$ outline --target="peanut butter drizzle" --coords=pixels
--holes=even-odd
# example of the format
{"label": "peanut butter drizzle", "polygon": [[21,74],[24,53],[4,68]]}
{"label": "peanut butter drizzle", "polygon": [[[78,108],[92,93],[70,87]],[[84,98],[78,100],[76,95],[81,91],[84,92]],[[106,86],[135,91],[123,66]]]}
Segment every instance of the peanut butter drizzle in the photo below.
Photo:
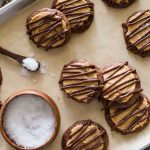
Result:
{"label": "peanut butter drizzle", "polygon": [[[78,96],[82,95],[83,97],[84,98],[80,99],[81,101],[84,100],[88,100],[98,95],[99,91],[102,87],[100,80],[97,75],[98,73],[95,66],[93,65],[86,65],[81,63],[79,64],[70,64],[66,66],[64,66],[62,73],[62,75],[59,82],[63,85],[61,89],[65,90],[66,89],[74,88],[74,89],[78,88],[77,90],[67,93],[69,96],[70,97],[74,98],[74,96]],[[96,74],[97,77],[95,78],[88,77],[88,76],[92,74]],[[62,83],[66,81],[72,81],[69,83],[71,84],[65,85]],[[86,69],[84,68],[89,69],[87,68],[91,69],[90,71],[86,70],[86,71],[81,69]],[[92,84],[96,82],[98,84]],[[65,76],[63,75],[66,74]],[[87,77],[85,77],[86,75]]]}
{"label": "peanut butter drizzle", "polygon": [[[83,20],[88,20],[89,16],[93,15],[93,3],[91,2],[86,1],[83,5],[83,3],[80,4],[80,2],[83,0],[64,0],[66,1],[58,2],[58,4],[56,3],[53,7],[59,10],[64,13],[67,17],[72,27],[73,26],[77,26],[81,23],[85,21]],[[81,11],[81,12],[79,11],[83,9],[91,9],[91,11],[87,12]]]}
{"label": "peanut butter drizzle", "polygon": [[[150,50],[150,10],[148,10],[141,12],[136,12],[140,14],[138,15],[133,19],[130,18],[127,24],[123,24],[128,28],[134,28],[134,26],[138,26],[135,29],[130,32],[129,31],[126,33],[126,37],[129,41],[131,43],[128,48],[132,48],[134,46],[138,48],[138,50],[144,51],[148,51]],[[135,39],[137,40],[132,41],[132,39],[136,38]],[[143,32],[144,32],[144,34],[140,34]],[[134,16],[137,14],[132,15]],[[147,14],[148,12],[149,14]]]}
{"label": "peanut butter drizzle", "polygon": [[[136,106],[133,106],[135,107],[131,106],[130,105],[129,110],[131,107],[133,107],[131,111],[129,111],[129,113],[116,123],[115,124],[115,125],[112,130],[116,130],[114,129],[117,128],[126,122],[131,118],[135,116],[136,115],[137,115],[133,121],[131,121],[131,123],[123,130],[123,134],[127,134],[130,133],[133,128],[141,122],[142,122],[147,119],[150,119],[149,113],[148,112],[150,108],[149,106],[146,106],[142,109],[138,108],[140,107],[141,104],[142,106],[143,101],[141,98],[140,100],[135,103],[137,104],[132,104]],[[123,114],[123,112],[128,110],[128,108],[124,109],[115,109],[117,110],[113,113],[108,115],[110,116],[109,117],[113,118],[114,117],[121,115],[122,112]]]}
{"label": "peanut butter drizzle", "polygon": [[[30,22],[26,25],[28,29],[27,34],[29,34],[29,38],[32,40],[34,40],[34,38],[38,36],[39,37],[41,38],[36,43],[38,47],[42,44],[48,41],[50,42],[46,45],[46,49],[48,49],[54,44],[60,40],[65,39],[66,37],[66,35],[65,35],[68,30],[66,27],[66,29],[58,32],[57,30],[55,34],[54,34],[49,37],[47,36],[50,34],[54,31],[56,30],[56,28],[62,25],[62,21],[61,23],[62,18],[60,15],[59,18],[54,18],[54,16],[58,14],[57,13],[56,11],[55,13],[47,15],[35,21],[30,20],[32,21]],[[43,30],[38,32],[39,33],[34,34],[33,31],[46,24],[48,24],[51,23],[48,27],[44,28]],[[37,26],[32,27],[30,26],[35,25]]]}
{"label": "peanut butter drizzle", "polygon": [[[89,119],[88,122],[84,123],[75,133],[70,136],[70,139],[75,138],[69,143],[70,144],[66,146],[66,150],[84,150],[86,147],[86,150],[93,150],[102,145],[103,143],[104,145],[104,139],[101,137],[106,133],[104,129],[99,130],[96,126],[94,127],[90,130],[86,132],[86,131],[90,125],[92,125],[91,121]],[[95,136],[86,142],[83,141],[89,138],[89,137],[94,135],[95,133],[96,136]],[[97,130],[99,131],[98,135],[97,136],[96,134]]]}

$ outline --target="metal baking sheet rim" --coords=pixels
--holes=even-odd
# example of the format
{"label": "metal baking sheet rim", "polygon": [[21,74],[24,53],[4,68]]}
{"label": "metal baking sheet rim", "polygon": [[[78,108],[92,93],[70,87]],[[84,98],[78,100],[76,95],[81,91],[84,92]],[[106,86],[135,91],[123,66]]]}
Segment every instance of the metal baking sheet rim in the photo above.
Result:
{"label": "metal baking sheet rim", "polygon": [[4,6],[0,8],[0,23],[4,22],[6,20],[17,13],[17,12],[25,7],[30,4],[36,1],[39,1],[37,0],[14,0]]}
{"label": "metal baking sheet rim", "polygon": [[141,146],[142,147],[137,150],[145,150],[143,149],[150,150],[145,148],[150,148],[150,142],[148,143],[146,143]]}

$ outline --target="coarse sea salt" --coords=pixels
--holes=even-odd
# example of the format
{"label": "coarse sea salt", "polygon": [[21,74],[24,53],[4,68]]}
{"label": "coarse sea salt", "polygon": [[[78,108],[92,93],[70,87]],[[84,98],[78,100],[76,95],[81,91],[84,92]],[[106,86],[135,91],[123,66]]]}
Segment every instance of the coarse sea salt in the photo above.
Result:
{"label": "coarse sea salt", "polygon": [[28,78],[35,78],[33,79],[37,81],[38,80],[40,79],[37,79],[43,75],[47,74],[48,72],[48,64],[45,60],[41,60],[43,61],[40,61],[40,66],[39,71],[35,73],[34,71],[34,73],[30,71],[29,71],[26,69],[22,67],[19,71],[20,76]]}
{"label": "coarse sea salt", "polygon": [[6,109],[3,118],[3,123],[5,132],[7,133],[10,139],[14,141],[17,145],[22,146],[27,149],[30,149],[39,147],[45,144],[53,135],[55,131],[56,125],[56,119],[53,110],[46,101],[44,101],[41,97],[34,95],[23,95],[17,97],[6,106]]}
{"label": "coarse sea salt", "polygon": [[35,59],[31,57],[26,57],[28,58],[23,59],[22,63],[23,67],[24,67],[31,71],[35,71],[39,68],[39,64]]}

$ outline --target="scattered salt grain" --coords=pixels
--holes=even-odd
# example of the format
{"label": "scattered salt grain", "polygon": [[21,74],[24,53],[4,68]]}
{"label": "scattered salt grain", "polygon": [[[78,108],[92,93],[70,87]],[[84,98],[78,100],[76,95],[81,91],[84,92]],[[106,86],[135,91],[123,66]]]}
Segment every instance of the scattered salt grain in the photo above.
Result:
{"label": "scattered salt grain", "polygon": [[53,135],[55,131],[56,123],[56,119],[54,115],[53,109],[41,98],[37,96],[33,95],[22,95],[24,96],[19,96],[17,97],[11,102],[6,106],[6,110],[3,117],[4,122],[4,129],[11,139],[18,145],[22,146],[26,149],[30,149],[39,147],[40,146],[45,144]]}
{"label": "scattered salt grain", "polygon": [[40,61],[40,67],[38,72],[34,72],[34,73],[30,71],[29,71],[26,69],[22,67],[19,71],[19,74],[24,77],[31,77],[29,78],[35,77],[35,74],[41,74],[42,75],[47,74],[48,70],[48,63],[44,60],[42,61]]}
{"label": "scattered salt grain", "polygon": [[24,77],[32,77],[31,71],[30,73],[27,69],[24,68],[21,68],[19,71],[19,74]]}
{"label": "scattered salt grain", "polygon": [[43,60],[43,61],[40,62],[40,73],[42,74],[46,74],[48,71],[48,63],[47,62]]}
{"label": "scattered salt grain", "polygon": [[39,64],[35,59],[31,57],[26,57],[28,58],[23,59],[22,63],[23,67],[24,67],[31,71],[35,71],[39,68]]}

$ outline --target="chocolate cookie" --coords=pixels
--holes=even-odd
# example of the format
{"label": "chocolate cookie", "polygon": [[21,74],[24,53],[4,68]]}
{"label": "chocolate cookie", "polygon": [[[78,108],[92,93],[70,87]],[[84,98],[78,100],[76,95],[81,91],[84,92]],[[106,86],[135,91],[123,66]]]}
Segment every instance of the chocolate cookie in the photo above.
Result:
{"label": "chocolate cookie", "polygon": [[42,47],[46,49],[47,50],[51,48],[54,48],[59,47],[65,44],[70,38],[71,33],[71,29],[68,21],[66,17],[59,11],[55,9],[43,8],[32,13],[27,19],[27,25],[26,23],[27,29],[27,33],[32,41],[38,46],[36,47]]}
{"label": "chocolate cookie", "polygon": [[139,76],[137,74],[136,70],[131,67],[128,63],[128,62],[122,62],[112,65],[108,66],[103,69],[102,73],[104,77],[104,86],[102,92],[103,92],[102,97],[102,102],[103,102],[105,107],[107,107],[111,105],[115,105],[113,106],[124,108],[122,107],[127,107],[133,104],[137,99],[137,98],[142,90],[141,88]]}
{"label": "chocolate cookie", "polygon": [[64,90],[67,95],[78,102],[85,103],[86,103],[90,102],[93,98],[97,98],[100,94],[102,89],[103,83],[103,77],[99,68],[93,64],[86,61],[78,60],[80,61],[73,61],[63,67],[63,68],[60,79],[61,89]]}
{"label": "chocolate cookie", "polygon": [[133,14],[132,16],[128,18],[127,23],[125,23],[121,26],[123,26],[124,35],[128,50],[129,50],[136,54],[143,56],[150,56],[150,10],[147,10],[143,11],[139,11]]}
{"label": "chocolate cookie", "polygon": [[99,124],[94,122],[90,120],[83,120],[75,123],[69,128],[67,130],[64,134],[62,140],[62,144],[63,150],[107,150],[108,145],[109,141],[108,140],[108,136],[105,129]]}
{"label": "chocolate cookie", "polygon": [[142,130],[143,129],[147,126],[150,120],[150,104],[149,100],[146,96],[142,95],[140,95],[140,97],[134,104],[127,108],[123,109],[118,109],[114,107],[109,107],[111,108],[106,109],[105,114],[106,120],[110,126],[112,130],[119,132],[124,135],[128,134],[135,133]]}
{"label": "chocolate cookie", "polygon": [[84,31],[88,29],[92,22],[94,17],[94,4],[89,0],[54,0],[52,7],[53,8],[57,9],[64,13],[65,15],[68,19],[70,23],[71,27],[73,33],[79,33]]}
{"label": "chocolate cookie", "polygon": [[109,7],[120,8],[125,8],[129,6],[134,2],[137,0],[103,0]]}
{"label": "chocolate cookie", "polygon": [[0,70],[0,86],[2,83],[2,78],[1,67]]}

